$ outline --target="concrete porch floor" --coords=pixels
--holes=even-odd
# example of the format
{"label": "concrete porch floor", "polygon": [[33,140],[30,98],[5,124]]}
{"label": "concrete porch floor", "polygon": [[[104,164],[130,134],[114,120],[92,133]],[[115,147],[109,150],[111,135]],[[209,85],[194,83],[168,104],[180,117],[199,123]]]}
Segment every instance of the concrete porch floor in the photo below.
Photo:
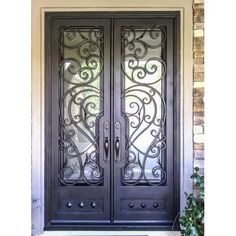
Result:
{"label": "concrete porch floor", "polygon": [[43,233],[42,236],[180,236],[180,232],[178,231],[47,231]]}

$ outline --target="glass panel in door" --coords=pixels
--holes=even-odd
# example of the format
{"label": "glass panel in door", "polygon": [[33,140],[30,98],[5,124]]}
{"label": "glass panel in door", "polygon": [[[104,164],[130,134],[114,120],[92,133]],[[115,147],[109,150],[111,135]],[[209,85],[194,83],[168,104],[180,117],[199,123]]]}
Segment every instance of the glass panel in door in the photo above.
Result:
{"label": "glass panel in door", "polygon": [[102,27],[71,27],[62,29],[59,40],[60,48],[59,74],[61,82],[60,114],[61,136],[61,146],[63,150],[62,155],[62,167],[60,170],[60,179],[61,183],[68,185],[83,183],[91,185],[103,183],[103,168],[101,168],[99,161],[99,151],[98,146],[99,130],[98,123],[99,119],[103,114],[103,102],[104,98],[102,86],[103,66],[103,32]]}
{"label": "glass panel in door", "polygon": [[160,185],[165,183],[166,176],[165,165],[165,149],[166,145],[165,130],[166,109],[165,96],[165,88],[166,66],[165,59],[166,37],[166,30],[164,26],[154,25],[143,27],[137,26],[127,27],[123,26],[121,29],[121,41],[122,79],[122,115],[125,119],[126,125],[126,132],[125,136],[126,140],[125,153],[125,157],[126,161],[125,166],[122,170],[122,184],[127,185],[145,184],[154,185]]}

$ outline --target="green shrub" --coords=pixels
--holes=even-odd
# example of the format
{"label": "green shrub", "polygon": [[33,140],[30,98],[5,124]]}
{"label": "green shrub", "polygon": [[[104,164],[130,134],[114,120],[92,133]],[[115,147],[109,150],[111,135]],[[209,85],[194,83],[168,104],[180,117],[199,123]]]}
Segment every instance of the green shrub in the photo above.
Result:
{"label": "green shrub", "polygon": [[183,236],[203,236],[204,234],[204,176],[199,175],[199,169],[200,168],[196,167],[192,176],[191,177],[195,182],[196,186],[199,187],[199,191],[196,197],[192,193],[190,194],[185,193],[187,198],[187,205],[185,209],[184,213],[185,214],[180,217],[179,221],[181,225],[181,232]]}

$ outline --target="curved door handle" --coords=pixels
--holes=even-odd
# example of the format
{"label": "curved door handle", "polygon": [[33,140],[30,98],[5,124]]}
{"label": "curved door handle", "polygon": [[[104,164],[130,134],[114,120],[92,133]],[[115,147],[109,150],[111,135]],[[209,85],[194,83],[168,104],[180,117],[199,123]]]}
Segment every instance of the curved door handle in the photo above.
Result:
{"label": "curved door handle", "polygon": [[105,152],[105,156],[104,160],[108,160],[108,156],[109,146],[109,142],[108,137],[105,137],[104,148]]}
{"label": "curved door handle", "polygon": [[120,131],[121,133],[120,126],[120,122],[116,121],[118,122],[115,122],[115,133],[114,131],[115,137],[115,160],[116,162],[120,162],[120,152],[121,154],[120,147]]}
{"label": "curved door handle", "polygon": [[119,153],[120,149],[119,151],[120,147],[119,137],[116,137],[115,144],[115,152],[116,156],[115,157],[115,161],[119,161]]}
{"label": "curved door handle", "polygon": [[104,124],[104,132],[103,136],[104,144],[104,155],[103,159],[104,161],[108,161],[109,159],[109,122],[106,121]]}

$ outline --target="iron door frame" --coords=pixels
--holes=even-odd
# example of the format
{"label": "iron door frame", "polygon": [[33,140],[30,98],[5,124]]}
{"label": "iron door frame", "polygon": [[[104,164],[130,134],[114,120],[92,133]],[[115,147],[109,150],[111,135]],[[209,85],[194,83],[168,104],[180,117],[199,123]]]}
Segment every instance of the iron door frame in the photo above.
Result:
{"label": "iron door frame", "polygon": [[[65,19],[69,20],[74,19],[80,20],[84,18],[87,22],[90,19],[110,19],[110,27],[114,27],[114,19],[135,19],[141,17],[147,19],[171,19],[173,22],[173,37],[174,45],[173,50],[174,60],[173,64],[174,86],[174,102],[173,106],[174,114],[174,123],[173,149],[174,147],[173,162],[174,170],[173,168],[174,187],[173,191],[174,213],[177,217],[180,207],[180,131],[179,133],[180,127],[180,78],[179,74],[180,68],[180,57],[179,53],[180,49],[180,14],[178,11],[164,12],[143,12],[102,12],[98,13],[92,12],[47,12],[45,20],[46,28],[46,36],[45,41],[51,43],[46,43],[46,50],[45,93],[45,142],[46,146],[45,153],[46,157],[51,155],[52,151],[51,146],[52,146],[51,139],[54,132],[50,124],[52,118],[50,114],[52,105],[50,97],[51,96],[52,86],[51,81],[47,79],[50,78],[52,73],[50,66],[52,62],[49,55],[51,52],[51,45],[53,45],[51,38],[51,21],[57,19]],[[46,204],[45,219],[45,230],[67,230],[71,229],[98,230],[108,230],[112,229],[119,230],[123,229],[128,230],[140,229],[147,230],[171,230],[171,226],[175,219],[173,219],[172,223],[160,222],[114,222],[114,214],[113,210],[110,211],[111,221],[98,221],[80,222],[76,221],[50,222],[50,206],[47,205],[51,198],[51,181],[45,177],[45,200]],[[114,77],[114,50],[112,44],[114,37],[112,33],[110,37],[111,41],[110,51],[111,65],[110,77]],[[115,194],[112,182],[114,181],[113,175],[111,175],[110,185],[107,187],[111,190],[110,194],[111,204],[110,202],[111,210],[114,205],[113,198]],[[45,175],[50,177],[52,164],[49,159],[46,158],[45,163]],[[111,80],[110,89],[111,93],[109,97],[111,104],[111,111],[114,111],[113,103],[114,101],[113,92],[114,84]],[[111,127],[110,140],[110,147],[114,147],[114,132]],[[110,159],[112,164],[113,163],[114,150],[110,148]],[[110,119],[110,124],[114,124],[114,118],[111,114]],[[114,166],[112,165],[110,167],[111,172],[114,172]],[[176,224],[174,228],[178,230],[180,225]]]}

